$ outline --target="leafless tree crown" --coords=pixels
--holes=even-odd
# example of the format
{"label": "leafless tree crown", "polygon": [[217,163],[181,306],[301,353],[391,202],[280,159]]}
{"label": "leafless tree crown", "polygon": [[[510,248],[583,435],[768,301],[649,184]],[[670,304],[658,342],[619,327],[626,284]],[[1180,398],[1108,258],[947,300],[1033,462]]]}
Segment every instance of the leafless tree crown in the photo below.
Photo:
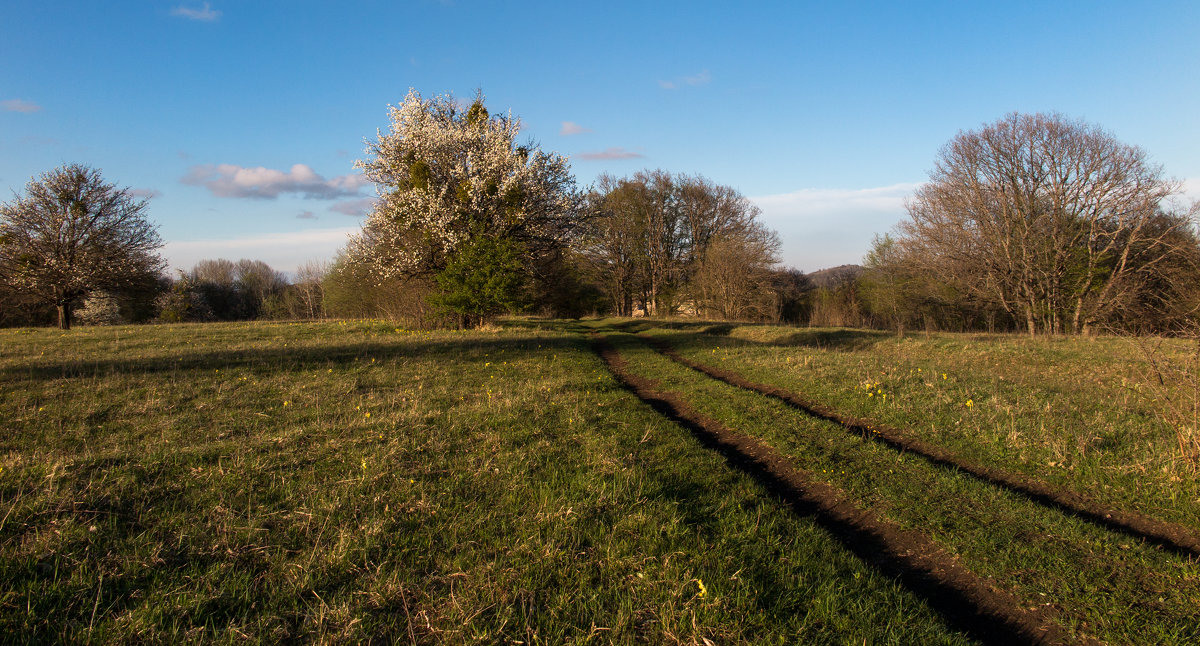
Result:
{"label": "leafless tree crown", "polygon": [[1189,225],[1189,218],[1168,211],[1168,198],[1179,192],[1179,183],[1167,179],[1141,149],[1121,143],[1098,127],[1057,114],[1012,114],[979,130],[960,133],[943,148],[928,183],[921,187],[907,205],[910,219],[899,228],[907,256],[971,295],[994,302],[1026,326],[1029,332],[1084,332],[1128,305],[1171,257],[1178,232]]}

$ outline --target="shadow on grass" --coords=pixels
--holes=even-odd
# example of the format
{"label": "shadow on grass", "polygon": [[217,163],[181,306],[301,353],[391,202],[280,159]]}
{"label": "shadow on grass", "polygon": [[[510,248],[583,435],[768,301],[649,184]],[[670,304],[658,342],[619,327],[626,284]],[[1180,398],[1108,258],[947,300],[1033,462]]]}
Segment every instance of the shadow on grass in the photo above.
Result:
{"label": "shadow on grass", "polygon": [[451,360],[466,352],[509,352],[516,357],[538,355],[571,349],[586,351],[586,340],[577,336],[547,337],[516,335],[488,336],[480,334],[459,339],[417,340],[403,337],[395,342],[364,341],[332,342],[310,347],[268,347],[209,351],[183,350],[158,356],[130,358],[115,356],[98,359],[52,360],[0,368],[0,378],[33,380],[106,376],[112,374],[135,374],[208,371],[236,368],[253,368],[304,370],[351,363],[360,359],[391,360],[429,359],[441,356]]}
{"label": "shadow on grass", "polygon": [[[736,324],[707,324],[690,330],[675,332],[670,335],[671,345],[681,350],[709,349],[712,345],[714,337],[721,337],[721,347],[803,347],[836,352],[853,352],[867,350],[882,342],[895,337],[892,333],[873,330],[845,329],[809,329],[797,328],[792,334],[785,334],[766,340],[760,340],[732,335],[733,330],[745,326]],[[654,326],[634,327],[619,330],[625,332],[640,333],[664,326]]]}
{"label": "shadow on grass", "polygon": [[[824,350],[843,351],[857,351],[867,349],[881,342],[895,337],[894,332],[869,329],[835,328],[814,328],[792,327],[793,332],[787,333],[788,326],[771,324],[693,320],[655,319],[603,319],[583,322],[575,327],[598,331],[609,330],[631,333],[642,333],[657,329],[677,332],[672,337],[673,345],[685,347],[689,345],[707,346],[706,337],[722,336],[728,345],[791,347],[806,347]],[[742,336],[732,336],[736,329],[772,328],[777,332],[768,339],[763,340]]]}
{"label": "shadow on grass", "polygon": [[854,351],[866,349],[880,342],[895,337],[893,333],[876,330],[858,329],[805,329],[774,341],[769,345],[790,346],[799,346],[820,349]]}

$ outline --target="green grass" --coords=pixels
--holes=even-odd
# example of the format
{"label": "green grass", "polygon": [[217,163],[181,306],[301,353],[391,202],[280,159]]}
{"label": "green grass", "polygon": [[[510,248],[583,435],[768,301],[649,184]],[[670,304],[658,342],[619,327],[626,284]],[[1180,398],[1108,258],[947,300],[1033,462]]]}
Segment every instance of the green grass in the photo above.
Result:
{"label": "green grass", "polygon": [[[964,334],[913,334],[900,338],[886,332],[745,325],[633,323],[630,331],[643,330],[672,342],[685,356],[739,372],[751,380],[783,387],[849,414],[904,429],[972,460],[1021,472],[1088,495],[1118,508],[1137,510],[1163,520],[1200,528],[1200,480],[1180,462],[1176,433],[1165,421],[1163,395],[1188,394],[1157,390],[1143,351],[1130,339],[1107,337],[1093,339]],[[1177,355],[1195,349],[1184,344],[1168,344],[1164,350]]]}
{"label": "green grass", "polygon": [[[530,327],[487,332],[408,332],[380,322],[312,324],[228,324],[0,331],[0,632],[9,641],[165,642],[680,643],[969,644],[908,591],[857,560],[815,524],[795,514],[616,384],[579,333]],[[1162,557],[1134,545],[1135,562]]]}
{"label": "green grass", "polygon": [[[853,499],[905,528],[926,533],[973,572],[1014,593],[1028,607],[1052,608],[1062,625],[1077,636],[1092,636],[1113,644],[1193,644],[1200,640],[1200,615],[1194,602],[1200,597],[1200,563],[1099,527],[958,473],[849,434],[835,424],[816,420],[779,402],[716,381],[673,362],[628,335],[611,335],[638,374],[659,380],[662,388],[680,393],[701,412],[743,432],[762,438],[815,476],[847,492]],[[861,399],[903,400],[904,394],[883,398],[881,392],[925,393],[918,388],[873,388],[871,398],[859,384],[862,367],[884,341],[858,351],[786,348],[730,345],[727,339],[695,339],[660,329],[655,332],[688,348],[689,357],[730,368],[744,369],[760,380],[796,386],[816,364],[832,373],[837,362],[826,355],[834,352],[848,368],[841,382],[848,392],[835,399],[824,389],[815,393],[848,408],[859,403],[858,414],[878,414],[878,410],[861,405]],[[947,372],[946,386],[924,387],[932,393],[924,405],[935,411],[937,401],[967,401]],[[988,398],[957,416],[958,421],[986,406]],[[975,356],[988,356],[991,350],[979,341]],[[1003,464],[1008,454],[999,451],[990,461]],[[895,354],[882,350],[880,360],[895,360]],[[753,366],[756,360],[773,365],[775,370]],[[987,423],[971,418],[972,427],[985,428]],[[922,405],[912,404],[906,410],[915,415]],[[985,444],[973,453],[986,454],[990,446]]]}

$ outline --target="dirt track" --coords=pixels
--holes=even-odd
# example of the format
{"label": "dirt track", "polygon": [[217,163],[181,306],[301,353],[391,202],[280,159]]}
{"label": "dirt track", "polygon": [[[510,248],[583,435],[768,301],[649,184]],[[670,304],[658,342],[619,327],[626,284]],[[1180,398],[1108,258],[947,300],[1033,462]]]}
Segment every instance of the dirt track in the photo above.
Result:
{"label": "dirt track", "polygon": [[678,363],[725,383],[777,399],[819,419],[836,423],[854,434],[877,441],[897,450],[918,455],[941,467],[960,470],[981,480],[1020,494],[1037,503],[1065,511],[1109,529],[1157,544],[1164,548],[1190,556],[1200,556],[1200,535],[1186,527],[1147,517],[1143,515],[1106,506],[1074,492],[1062,490],[1028,476],[982,465],[962,458],[943,448],[915,438],[902,430],[843,415],[829,408],[807,400],[795,393],[774,386],[752,382],[735,372],[693,361],[679,354],[666,342],[642,335],[638,335],[659,352]]}
{"label": "dirt track", "polygon": [[1029,612],[1012,595],[993,587],[961,565],[923,534],[904,530],[854,505],[842,492],[792,465],[787,459],[763,442],[727,427],[693,409],[678,394],[659,390],[655,381],[633,374],[619,352],[598,334],[593,336],[596,351],[623,385],[661,414],[688,429],[706,446],[720,452],[732,466],[750,475],[800,514],[812,518],[860,558],[885,574],[896,577],[908,588],[919,595],[957,629],[986,644],[1075,644],[1048,614]]}

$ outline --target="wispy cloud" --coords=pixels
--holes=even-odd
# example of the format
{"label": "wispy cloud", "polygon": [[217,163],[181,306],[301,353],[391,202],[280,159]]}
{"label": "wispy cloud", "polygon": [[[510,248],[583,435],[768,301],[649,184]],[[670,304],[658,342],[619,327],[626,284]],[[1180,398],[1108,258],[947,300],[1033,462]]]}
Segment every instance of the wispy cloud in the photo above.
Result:
{"label": "wispy cloud", "polygon": [[304,219],[313,220],[318,219],[316,215],[311,211],[303,211],[295,216],[298,219]]}
{"label": "wispy cloud", "polygon": [[788,193],[751,197],[751,201],[761,209],[763,223],[778,232],[783,243],[782,254],[784,263],[807,271],[847,264],[860,263],[869,248],[874,235],[889,231],[905,217],[904,201],[921,184],[915,183],[901,183],[888,186],[857,189],[804,189]]}
{"label": "wispy cloud", "polygon": [[765,212],[770,211],[781,216],[808,218],[825,216],[836,213],[863,212],[904,212],[904,200],[921,184],[913,183],[902,183],[889,186],[860,189],[804,189],[789,193],[755,197],[751,199]]}
{"label": "wispy cloud", "polygon": [[0,106],[3,110],[11,112],[30,113],[38,112],[42,110],[42,106],[35,103],[19,99],[11,99],[9,100],[0,101]]}
{"label": "wispy cloud", "polygon": [[602,151],[584,152],[573,156],[585,161],[630,159],[645,158],[644,154],[628,150],[622,147],[611,147]]}
{"label": "wispy cloud", "polygon": [[558,135],[567,136],[583,134],[594,132],[593,130],[571,121],[563,121]]}
{"label": "wispy cloud", "polygon": [[294,164],[288,172],[262,167],[243,167],[231,164],[210,165],[206,164],[192,167],[180,181],[186,185],[205,186],[214,196],[229,198],[243,198],[274,199],[285,193],[296,194],[312,199],[334,199],[359,195],[362,188],[371,183],[360,174],[352,174],[326,179],[304,164]]}
{"label": "wispy cloud", "polygon": [[711,80],[711,73],[706,69],[697,74],[688,76],[678,77],[672,80],[659,80],[658,83],[661,88],[669,90],[678,89],[687,86],[699,86],[708,84]]}
{"label": "wispy cloud", "polygon": [[160,196],[160,192],[154,189],[145,188],[129,189],[129,195],[136,198],[151,199]]}
{"label": "wispy cloud", "polygon": [[348,200],[337,203],[328,208],[330,211],[352,216],[361,216],[367,214],[374,208],[379,199],[372,197]]}
{"label": "wispy cloud", "polygon": [[201,260],[215,258],[252,258],[261,260],[278,270],[293,272],[298,267],[308,261],[316,259],[332,259],[341,247],[345,246],[350,236],[358,233],[361,229],[357,226],[333,228],[313,229],[294,232],[284,232],[261,234],[237,238],[169,241],[164,245],[163,254],[173,268],[188,269]]}
{"label": "wispy cloud", "polygon": [[220,11],[212,10],[210,2],[204,2],[200,9],[191,8],[183,6],[178,6],[172,9],[171,15],[181,17],[192,20],[208,22],[216,21],[221,15]]}

